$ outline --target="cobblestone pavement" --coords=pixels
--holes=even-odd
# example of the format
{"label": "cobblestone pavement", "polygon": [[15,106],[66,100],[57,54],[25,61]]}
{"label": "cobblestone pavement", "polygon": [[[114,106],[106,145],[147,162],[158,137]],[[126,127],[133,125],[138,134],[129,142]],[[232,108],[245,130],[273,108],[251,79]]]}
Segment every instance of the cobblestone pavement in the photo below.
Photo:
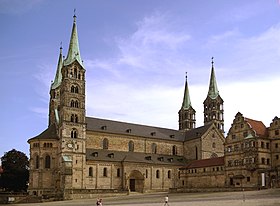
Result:
{"label": "cobblestone pavement", "polygon": [[[269,190],[256,191],[234,192],[226,192],[204,193],[169,193],[169,205],[172,206],[280,206],[280,189],[267,189]],[[103,205],[106,206],[163,206],[164,204],[164,198],[167,193],[152,193],[147,194],[131,193],[133,194],[122,196],[108,197],[107,198],[105,194],[98,196],[104,200]],[[61,201],[40,203],[26,204],[20,204],[23,206],[27,205],[36,206],[94,206],[97,199],[78,199],[80,200]],[[8,204],[12,206],[14,204]]]}

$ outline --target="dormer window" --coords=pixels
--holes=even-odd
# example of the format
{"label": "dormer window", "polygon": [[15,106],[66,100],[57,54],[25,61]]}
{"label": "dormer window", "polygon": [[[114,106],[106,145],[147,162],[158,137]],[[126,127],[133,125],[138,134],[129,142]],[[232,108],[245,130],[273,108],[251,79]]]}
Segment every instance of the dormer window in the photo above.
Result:
{"label": "dormer window", "polygon": [[165,159],[162,157],[158,157],[158,158],[159,161],[163,161]]}
{"label": "dormer window", "polygon": [[103,130],[106,130],[107,128],[107,126],[105,125],[103,126],[101,126],[102,131]]}
{"label": "dormer window", "polygon": [[155,136],[156,134],[156,132],[151,132],[151,136]]}
{"label": "dormer window", "polygon": [[94,157],[98,157],[98,152],[93,152],[92,155]]}
{"label": "dormer window", "polygon": [[175,138],[175,135],[170,135],[170,138]]}
{"label": "dormer window", "polygon": [[151,156],[146,156],[145,159],[147,160],[151,160]]}
{"label": "dormer window", "polygon": [[109,158],[114,158],[114,153],[111,153],[109,154],[108,155]]}

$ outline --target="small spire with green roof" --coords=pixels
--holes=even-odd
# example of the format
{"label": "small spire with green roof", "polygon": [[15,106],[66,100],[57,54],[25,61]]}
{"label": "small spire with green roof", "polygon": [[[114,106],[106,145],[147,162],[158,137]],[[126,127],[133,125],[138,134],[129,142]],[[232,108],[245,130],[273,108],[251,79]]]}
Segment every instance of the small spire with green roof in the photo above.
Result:
{"label": "small spire with green roof", "polygon": [[60,86],[62,79],[62,74],[61,72],[63,64],[62,48],[62,44],[61,42],[60,51],[58,62],[56,74],[55,79],[51,86],[51,89],[55,89],[59,86]]}
{"label": "small spire with green roof", "polygon": [[212,57],[212,66],[210,80],[208,95],[211,99],[215,99],[219,94],[219,93],[216,80],[214,69],[214,60],[213,62],[214,57]]}
{"label": "small spire with green roof", "polygon": [[68,52],[66,59],[64,60],[64,64],[65,66],[69,65],[75,61],[76,59],[83,68],[83,63],[80,54],[79,46],[78,37],[77,29],[76,20],[75,10],[74,10],[73,23],[72,31],[70,41]]}
{"label": "small spire with green roof", "polygon": [[187,77],[187,73],[186,71],[186,76],[185,87],[184,96],[182,106],[183,110],[184,108],[185,110],[190,108],[191,107],[191,103],[189,91],[188,86]]}

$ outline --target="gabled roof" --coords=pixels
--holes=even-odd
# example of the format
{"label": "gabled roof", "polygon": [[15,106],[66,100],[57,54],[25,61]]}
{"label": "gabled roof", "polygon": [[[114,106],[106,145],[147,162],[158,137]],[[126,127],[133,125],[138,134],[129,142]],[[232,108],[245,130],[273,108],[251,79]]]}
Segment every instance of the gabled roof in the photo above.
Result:
{"label": "gabled roof", "polygon": [[98,161],[103,161],[110,162],[108,161],[117,162],[133,162],[151,164],[157,164],[176,165],[186,165],[187,161],[183,156],[166,155],[156,154],[144,153],[136,152],[132,152],[116,151],[100,149],[87,149],[86,152],[86,158],[87,160]]}
{"label": "gabled roof", "polygon": [[267,136],[267,129],[265,125],[264,125],[262,121],[259,121],[247,118],[244,118],[245,120],[251,127],[256,133],[257,136],[263,137]]}
{"label": "gabled roof", "polygon": [[224,164],[224,157],[216,157],[218,158],[203,159],[199,160],[195,160],[189,163],[186,167],[186,169],[198,168],[202,168],[216,166],[223,166]]}
{"label": "gabled roof", "polygon": [[57,125],[53,124],[51,125],[45,130],[40,134],[39,135],[32,138],[28,140],[28,141],[36,139],[59,139],[58,134],[57,136],[56,126]]}
{"label": "gabled roof", "polygon": [[196,128],[186,131],[185,136],[185,141],[191,140],[199,138],[201,138],[207,131],[212,125],[211,123],[209,124],[207,124],[203,126]]}
{"label": "gabled roof", "polygon": [[147,137],[151,138],[168,140],[179,141],[184,141],[184,137],[183,133],[177,130],[163,128],[143,125],[123,122],[116,121],[96,118],[90,117],[86,117],[87,129],[88,131],[103,132],[117,134],[122,134],[135,136],[142,137]]}

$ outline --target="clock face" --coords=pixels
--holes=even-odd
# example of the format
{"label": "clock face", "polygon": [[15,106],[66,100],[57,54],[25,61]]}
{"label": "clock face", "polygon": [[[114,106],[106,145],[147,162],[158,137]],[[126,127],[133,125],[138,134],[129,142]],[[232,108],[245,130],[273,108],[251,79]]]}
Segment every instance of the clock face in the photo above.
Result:
{"label": "clock face", "polygon": [[73,148],[73,144],[71,143],[67,143],[67,147],[71,149]]}

